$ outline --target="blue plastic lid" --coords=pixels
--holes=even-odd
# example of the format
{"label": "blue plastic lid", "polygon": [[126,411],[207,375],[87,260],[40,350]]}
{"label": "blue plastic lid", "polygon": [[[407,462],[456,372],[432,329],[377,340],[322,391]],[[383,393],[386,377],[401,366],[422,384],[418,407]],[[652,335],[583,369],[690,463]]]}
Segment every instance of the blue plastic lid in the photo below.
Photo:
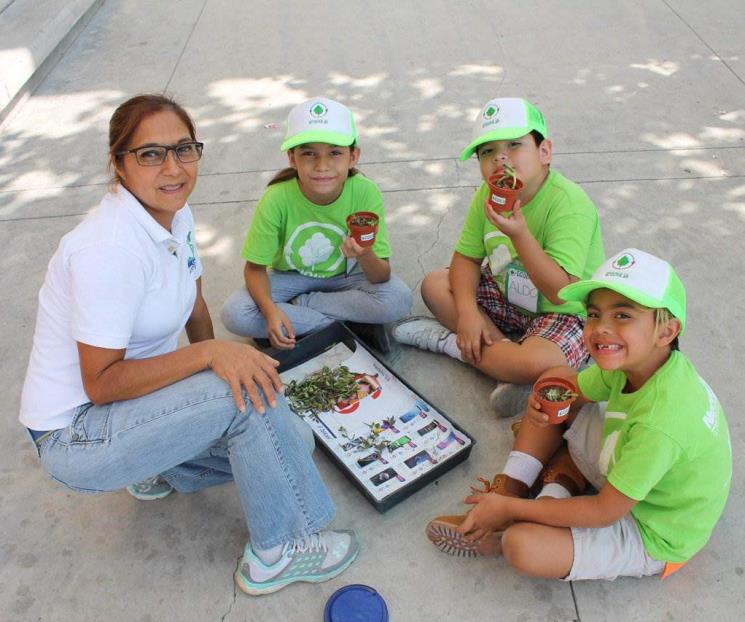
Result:
{"label": "blue plastic lid", "polygon": [[326,604],[324,611],[324,622],[388,622],[389,618],[386,603],[380,594],[371,587],[360,584],[353,584],[341,588],[332,594]]}

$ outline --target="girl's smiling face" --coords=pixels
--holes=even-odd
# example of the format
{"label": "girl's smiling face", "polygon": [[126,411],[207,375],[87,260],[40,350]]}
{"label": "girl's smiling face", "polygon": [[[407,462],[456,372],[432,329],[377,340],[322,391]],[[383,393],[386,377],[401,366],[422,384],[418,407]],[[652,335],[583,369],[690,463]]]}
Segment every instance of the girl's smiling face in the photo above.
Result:
{"label": "girl's smiling face", "polygon": [[295,147],[287,152],[289,163],[297,172],[299,186],[304,195],[313,203],[319,205],[327,205],[335,201],[341,194],[350,169],[354,167],[359,159],[360,151],[358,147],[344,147],[321,143],[308,143]]}
{"label": "girl's smiling face", "polygon": [[628,378],[631,390],[638,390],[668,358],[670,350],[669,346],[680,330],[679,320],[673,319],[662,325],[657,326],[655,309],[642,306],[615,291],[607,289],[599,289],[591,292],[587,305],[587,317],[583,335],[591,355],[599,367],[605,370],[622,370]]}
{"label": "girl's smiling face", "polygon": [[[174,214],[184,206],[196,183],[199,162],[182,163],[176,156],[175,152],[169,151],[164,162],[158,166],[141,166],[133,153],[126,154],[117,166],[117,171],[124,185],[139,201],[155,220],[169,231]],[[138,126],[127,149],[156,145],[173,145],[194,140],[184,122],[171,110],[164,110],[145,117]]]}

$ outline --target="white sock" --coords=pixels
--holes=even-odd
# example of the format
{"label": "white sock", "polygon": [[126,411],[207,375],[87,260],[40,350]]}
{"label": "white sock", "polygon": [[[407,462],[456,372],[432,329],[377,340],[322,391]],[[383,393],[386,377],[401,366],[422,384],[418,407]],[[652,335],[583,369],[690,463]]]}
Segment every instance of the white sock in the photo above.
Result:
{"label": "white sock", "polygon": [[536,498],[547,497],[551,497],[559,499],[564,499],[569,498],[573,495],[563,486],[556,482],[552,482],[545,485]]}
{"label": "white sock", "polygon": [[260,549],[252,547],[255,554],[263,563],[270,566],[278,562],[282,555],[282,551],[283,545],[282,544],[266,549]]}
{"label": "white sock", "polygon": [[538,459],[526,453],[512,450],[510,453],[504,468],[502,472],[507,475],[524,483],[529,487],[533,485],[544,466]]}
{"label": "white sock", "polygon": [[455,359],[463,362],[460,350],[458,347],[456,342],[457,338],[457,333],[450,333],[448,337],[445,340],[443,346],[443,352]]}

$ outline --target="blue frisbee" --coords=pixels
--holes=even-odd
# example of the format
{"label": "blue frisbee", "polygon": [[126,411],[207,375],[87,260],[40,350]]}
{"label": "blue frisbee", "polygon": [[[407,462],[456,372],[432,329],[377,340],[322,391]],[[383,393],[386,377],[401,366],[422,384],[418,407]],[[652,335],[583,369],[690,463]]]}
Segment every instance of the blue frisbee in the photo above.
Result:
{"label": "blue frisbee", "polygon": [[326,604],[324,611],[324,622],[388,622],[389,618],[386,603],[380,594],[371,587],[360,584],[354,584],[342,587],[332,594]]}

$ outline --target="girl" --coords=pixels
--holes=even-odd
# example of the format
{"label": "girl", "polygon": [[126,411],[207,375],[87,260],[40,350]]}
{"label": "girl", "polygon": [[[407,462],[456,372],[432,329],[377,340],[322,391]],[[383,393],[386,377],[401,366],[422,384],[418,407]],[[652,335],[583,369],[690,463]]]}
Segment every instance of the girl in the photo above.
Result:
{"label": "girl", "polygon": [[[382,197],[376,185],[360,174],[355,167],[360,155],[352,112],[340,103],[320,97],[299,104],[289,113],[286,138],[281,147],[287,154],[290,166],[275,176],[258,205],[242,249],[245,285],[229,298],[222,311],[222,320],[230,332],[254,338],[268,338],[272,346],[283,349],[293,349],[299,336],[319,330],[338,319],[374,325],[396,321],[407,314],[411,305],[411,291],[398,277],[392,276],[389,262],[390,250],[384,218]],[[379,223],[374,243],[364,248],[347,234],[346,218],[361,210],[378,215]]]}
{"label": "girl", "polygon": [[[43,467],[54,479],[74,490],[92,493],[116,490],[126,486],[137,499],[159,498],[173,491],[191,492],[234,479],[251,534],[235,577],[238,587],[251,594],[271,593],[295,581],[321,582],[342,572],[355,558],[359,549],[353,532],[324,530],[335,510],[302,436],[307,427],[291,414],[281,393],[276,361],[245,344],[215,340],[209,311],[201,293],[202,267],[195,245],[193,216],[186,201],[194,187],[203,145],[196,140],[193,122],[181,106],[162,95],[140,95],[121,104],[112,116],[109,129],[109,163],[114,173],[112,187],[96,211],[64,237],[51,260],[41,292],[33,348],[22,395],[20,420],[30,431]],[[191,344],[178,348],[178,337],[184,328]]]}

